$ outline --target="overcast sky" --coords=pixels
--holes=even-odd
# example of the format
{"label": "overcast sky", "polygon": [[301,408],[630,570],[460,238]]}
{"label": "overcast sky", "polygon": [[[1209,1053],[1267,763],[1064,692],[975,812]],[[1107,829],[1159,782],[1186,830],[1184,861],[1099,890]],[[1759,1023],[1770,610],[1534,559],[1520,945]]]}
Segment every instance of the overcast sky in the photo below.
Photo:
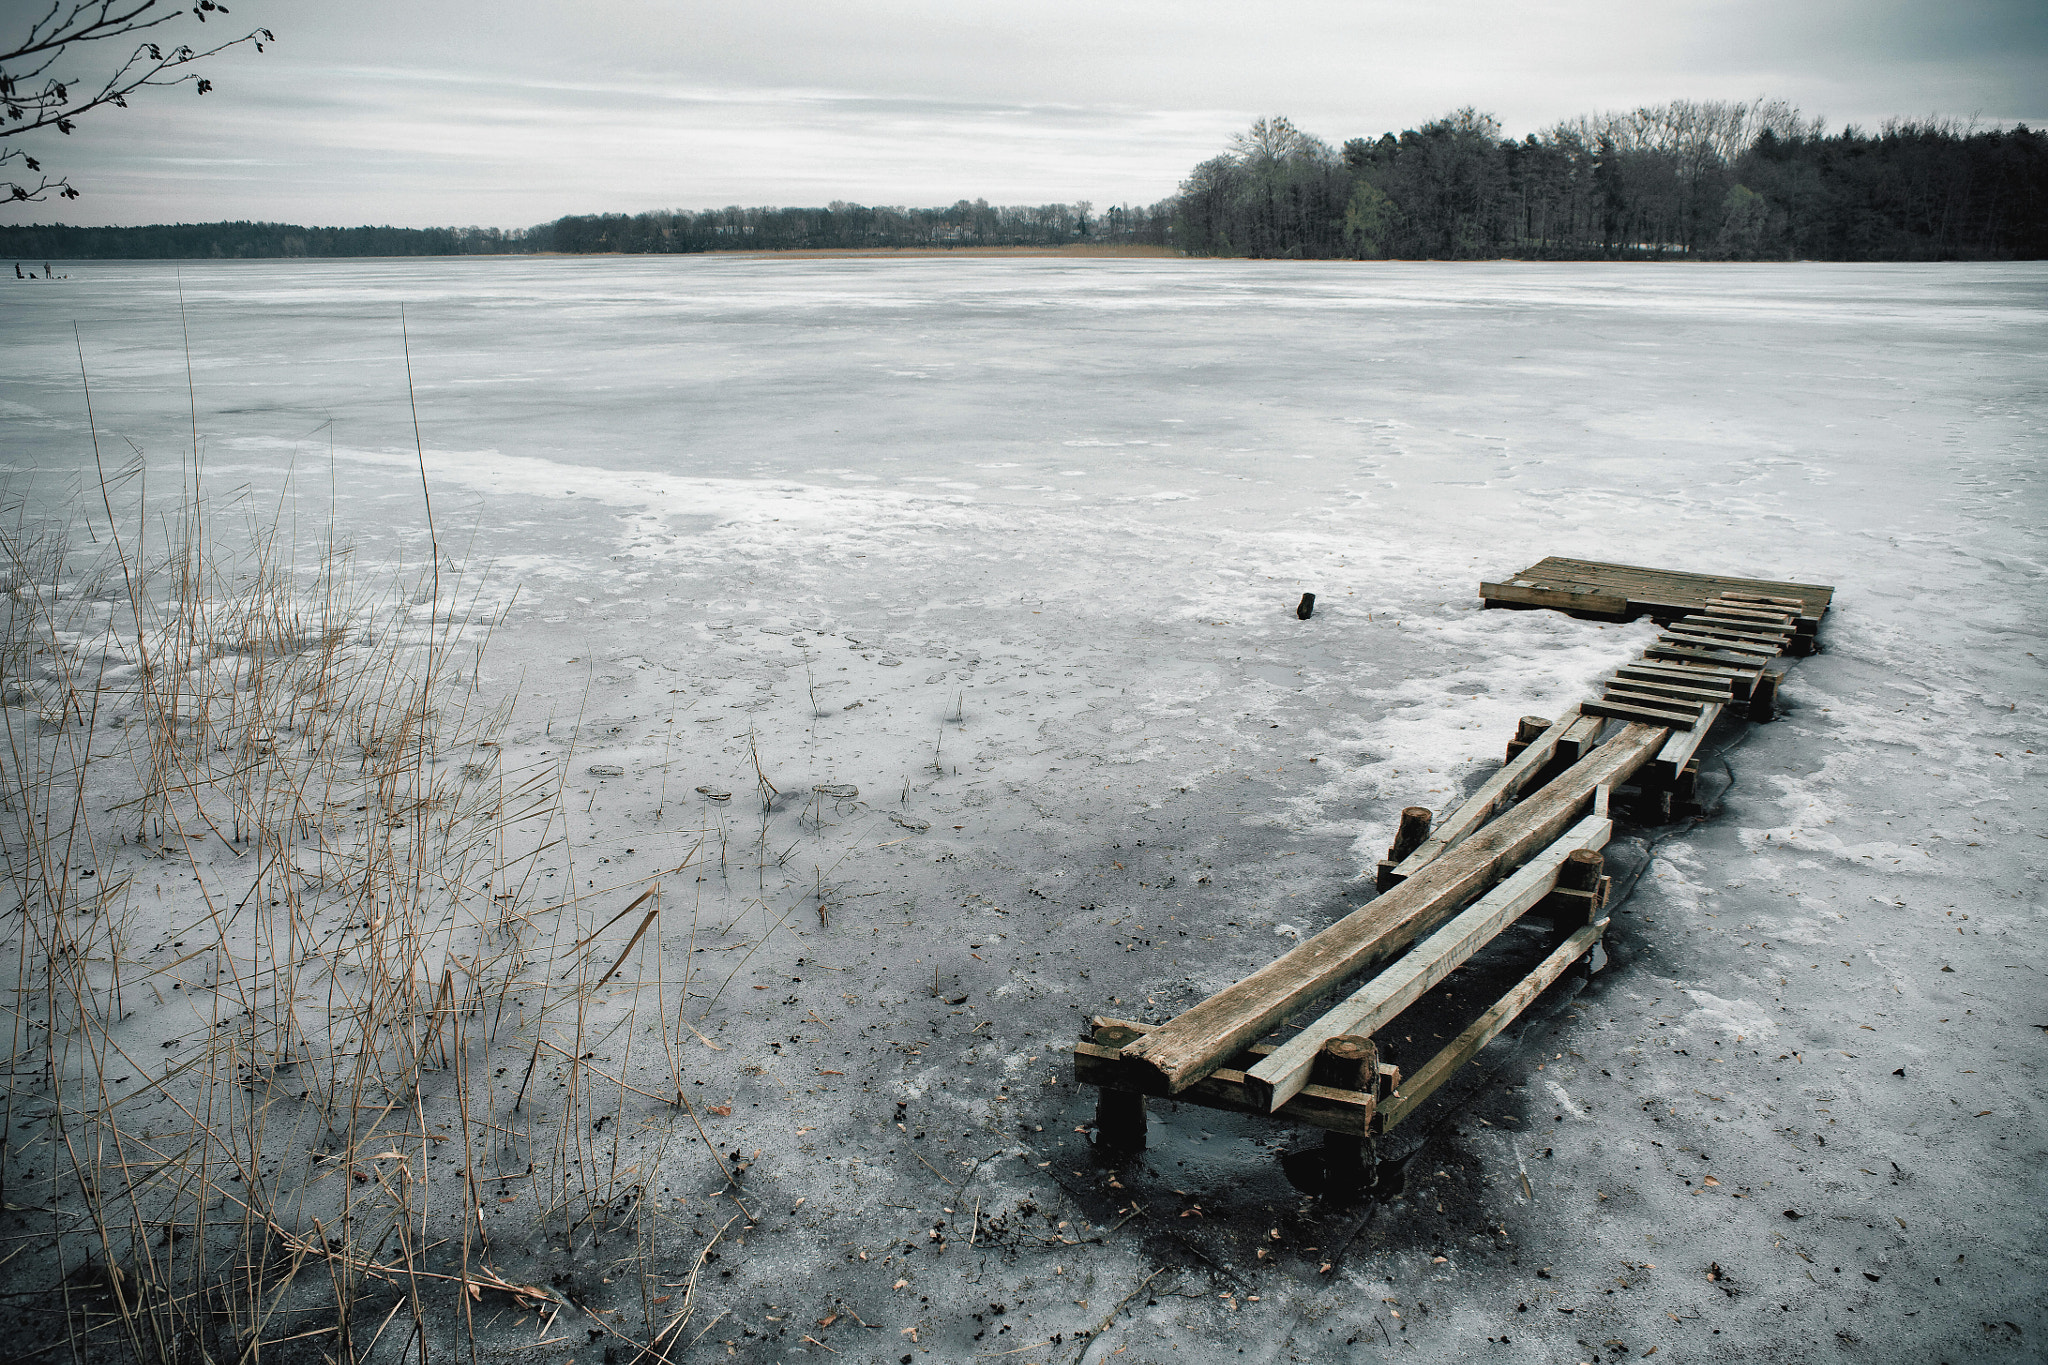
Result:
{"label": "overcast sky", "polygon": [[[2048,4],[2041,0],[1672,0],[1633,5],[1535,0],[1299,0],[722,0],[710,2],[504,0],[230,0],[231,15],[178,29],[194,42],[232,24],[276,31],[265,54],[242,49],[212,62],[213,94],[154,90],[31,148],[85,193],[74,203],[0,208],[0,221],[100,223],[266,219],[314,224],[529,225],[568,213],[831,201],[931,205],[978,197],[999,203],[1156,201],[1254,116],[1280,113],[1332,142],[1414,126],[1464,103],[1479,106],[1519,136],[1574,115],[1683,98],[1784,98],[1838,126],[1933,114],[2048,124]],[[6,47],[49,0],[0,0]],[[82,49],[69,72],[96,75],[105,58]]]}

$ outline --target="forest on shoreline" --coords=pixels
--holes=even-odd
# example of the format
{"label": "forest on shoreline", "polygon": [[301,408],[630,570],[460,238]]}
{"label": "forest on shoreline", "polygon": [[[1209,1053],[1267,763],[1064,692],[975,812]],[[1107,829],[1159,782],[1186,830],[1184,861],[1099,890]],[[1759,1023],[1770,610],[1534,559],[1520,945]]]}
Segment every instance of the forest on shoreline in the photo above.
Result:
{"label": "forest on shoreline", "polygon": [[763,207],[569,215],[530,228],[324,228],[253,222],[116,227],[0,226],[0,260],[261,258],[1055,247],[1084,243],[1165,248],[1196,256],[1320,259],[1741,260],[1915,261],[2048,259],[2048,137],[2027,127],[1981,130],[1942,120],[1890,122],[1873,134],[1849,126],[1832,133],[1780,101],[1686,101],[1565,121],[1516,141],[1491,116],[1466,107],[1410,130],[1332,144],[1280,118],[1258,120],[1221,154],[1196,166],[1174,196],[1153,204],[1003,206],[965,200],[935,209],[834,202],[822,207]]}

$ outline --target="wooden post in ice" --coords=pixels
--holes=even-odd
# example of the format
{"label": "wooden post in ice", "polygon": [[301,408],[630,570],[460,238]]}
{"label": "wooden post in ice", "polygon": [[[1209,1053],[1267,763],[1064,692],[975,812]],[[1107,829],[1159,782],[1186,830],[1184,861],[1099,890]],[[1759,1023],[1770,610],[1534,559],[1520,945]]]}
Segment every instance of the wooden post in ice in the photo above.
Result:
{"label": "wooden post in ice", "polygon": [[1313,592],[1304,592],[1296,610],[1297,619],[1306,620],[1312,618],[1316,596]]}
{"label": "wooden post in ice", "polygon": [[1775,701],[1780,678],[1776,673],[1765,671],[1758,676],[1753,684],[1748,706],[1748,720],[1760,723],[1772,720],[1775,715]]}
{"label": "wooden post in ice", "polygon": [[[1105,1086],[1098,1089],[1096,1114],[1097,1148],[1105,1155],[1122,1155],[1143,1151],[1147,1138],[1147,1118],[1144,1094]],[[1112,1048],[1125,1046],[1142,1036],[1137,1030],[1113,1024],[1097,1024],[1091,1038],[1097,1045]]]}
{"label": "wooden post in ice", "polygon": [[[1368,1037],[1345,1035],[1327,1040],[1317,1057],[1312,1081],[1316,1084],[1377,1095],[1379,1080],[1377,1045]],[[1323,1144],[1325,1177],[1334,1192],[1353,1192],[1369,1188],[1375,1183],[1377,1158],[1375,1141],[1371,1136],[1326,1132]]]}
{"label": "wooden post in ice", "polygon": [[1403,810],[1395,838],[1386,858],[1379,863],[1376,872],[1376,887],[1383,892],[1389,890],[1394,883],[1391,878],[1392,870],[1426,841],[1429,835],[1433,817],[1429,808],[1409,807]]}

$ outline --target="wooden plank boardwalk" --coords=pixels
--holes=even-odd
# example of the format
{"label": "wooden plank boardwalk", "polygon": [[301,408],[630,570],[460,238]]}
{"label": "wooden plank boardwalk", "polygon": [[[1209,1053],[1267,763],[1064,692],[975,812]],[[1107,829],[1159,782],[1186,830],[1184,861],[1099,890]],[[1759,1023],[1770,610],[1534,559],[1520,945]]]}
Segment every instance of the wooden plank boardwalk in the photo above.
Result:
{"label": "wooden plank boardwalk", "polygon": [[[1489,606],[1554,606],[1573,615],[1619,619],[1648,614],[1667,627],[1642,658],[1602,680],[1601,696],[1569,706],[1556,718],[1522,717],[1499,772],[1440,821],[1424,808],[1408,808],[1376,878],[1381,895],[1246,978],[1159,1026],[1094,1015],[1074,1051],[1076,1080],[1098,1086],[1097,1149],[1111,1157],[1144,1148],[1149,1095],[1324,1129],[1327,1192],[1355,1193],[1374,1184],[1378,1137],[1401,1122],[1597,943],[1609,923],[1603,858],[1619,800],[1638,824],[1655,825],[1695,812],[1696,750],[1721,718],[1770,719],[1775,706],[1779,655],[1811,653],[1834,588],[1548,558],[1503,584],[1481,585]],[[1379,1059],[1378,1035],[1514,923],[1532,913],[1552,921],[1551,945],[1518,982],[1409,1077]],[[1276,1026],[1306,1007],[1314,1017],[1285,1038]]]}
{"label": "wooden plank boardwalk", "polygon": [[[1555,609],[1591,619],[1625,620],[1647,615],[1663,624],[1700,613],[1712,599],[1738,594],[1748,604],[1792,607],[1797,636],[1813,638],[1832,601],[1832,586],[1701,574],[1559,557],[1550,557],[1499,582],[1482,582],[1479,593],[1489,607]],[[1796,641],[1787,652],[1804,655],[1806,646]]]}

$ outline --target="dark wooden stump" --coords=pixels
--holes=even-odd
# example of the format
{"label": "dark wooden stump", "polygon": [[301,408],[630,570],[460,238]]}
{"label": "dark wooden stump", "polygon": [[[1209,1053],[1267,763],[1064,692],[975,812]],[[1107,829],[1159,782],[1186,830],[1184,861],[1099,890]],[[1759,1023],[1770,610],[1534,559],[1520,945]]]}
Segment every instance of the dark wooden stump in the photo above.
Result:
{"label": "dark wooden stump", "polygon": [[1780,678],[1778,674],[1767,671],[1758,676],[1752,688],[1749,700],[1747,716],[1751,722],[1761,723],[1773,720],[1776,710],[1776,697]]}
{"label": "dark wooden stump", "polygon": [[1506,761],[1511,762],[1531,743],[1545,732],[1550,726],[1551,722],[1546,718],[1538,716],[1524,716],[1519,719],[1516,735],[1508,744],[1506,750]]}
{"label": "dark wooden stump", "polygon": [[1385,857],[1376,867],[1376,887],[1381,893],[1390,890],[1399,880],[1393,876],[1394,867],[1409,856],[1428,838],[1433,818],[1431,810],[1420,807],[1409,807],[1403,811],[1394,841]]}
{"label": "dark wooden stump", "polygon": [[1096,1115],[1097,1135],[1097,1150],[1107,1154],[1128,1154],[1145,1150],[1147,1134],[1147,1119],[1144,1096],[1136,1092],[1102,1088],[1098,1090]]}
{"label": "dark wooden stump", "polygon": [[1297,617],[1301,620],[1307,620],[1312,618],[1316,596],[1312,591],[1303,594],[1296,610]]}
{"label": "dark wooden stump", "polygon": [[[1377,1047],[1370,1038],[1348,1035],[1334,1038],[1325,1043],[1316,1060],[1312,1078],[1315,1084],[1375,1094],[1381,1081]],[[1323,1143],[1325,1177],[1331,1192],[1345,1197],[1372,1188],[1377,1179],[1376,1140],[1369,1136],[1326,1132]]]}

